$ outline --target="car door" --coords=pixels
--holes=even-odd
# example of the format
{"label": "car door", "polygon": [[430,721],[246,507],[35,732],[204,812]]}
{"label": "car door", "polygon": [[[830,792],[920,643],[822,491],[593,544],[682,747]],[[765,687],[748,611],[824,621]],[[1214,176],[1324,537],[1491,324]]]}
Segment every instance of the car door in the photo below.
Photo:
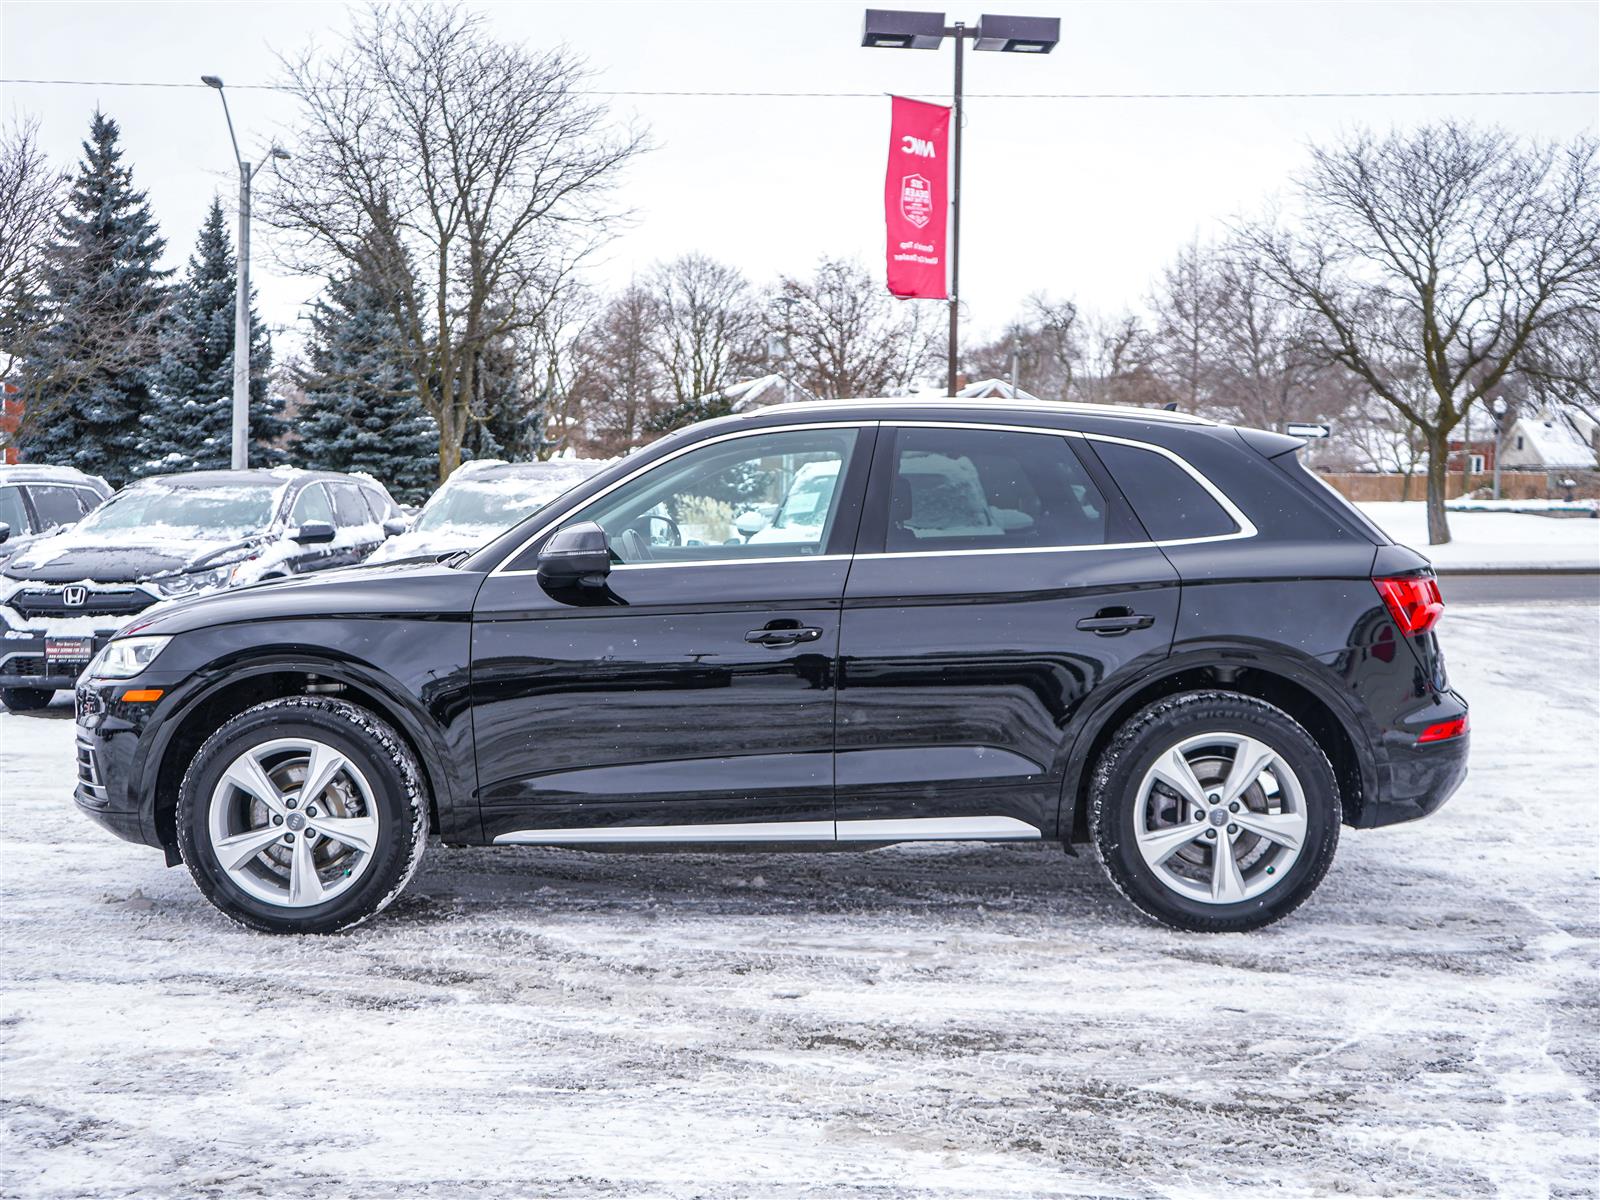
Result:
{"label": "car door", "polygon": [[[473,620],[471,697],[482,819],[492,840],[525,842],[832,840],[834,688],[840,609],[870,456],[874,426],[857,423],[739,431],[689,446],[628,475],[554,522],[484,581]],[[537,548],[557,526],[592,520],[606,530],[615,562],[603,588],[548,589],[535,574]],[[758,541],[752,512],[778,512],[790,484],[808,463],[837,462],[842,484],[806,515]]]}
{"label": "car door", "polygon": [[1176,574],[1159,549],[1149,542],[1096,459],[1077,450],[1082,441],[1058,431],[886,422],[880,432],[857,552],[846,590],[842,619],[836,767],[838,834],[840,841],[906,838],[1053,836],[1074,719],[1090,692],[1167,655],[1179,606]]}

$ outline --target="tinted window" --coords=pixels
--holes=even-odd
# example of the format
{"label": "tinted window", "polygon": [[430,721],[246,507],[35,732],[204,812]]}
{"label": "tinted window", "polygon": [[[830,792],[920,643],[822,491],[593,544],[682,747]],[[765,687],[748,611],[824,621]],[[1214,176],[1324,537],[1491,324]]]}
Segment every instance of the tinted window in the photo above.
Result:
{"label": "tinted window", "polygon": [[65,487],[30,485],[29,490],[42,529],[78,522],[85,514],[76,489]]}
{"label": "tinted window", "polygon": [[1190,473],[1167,456],[1149,450],[1103,441],[1092,441],[1092,445],[1131,504],[1152,539],[1163,541],[1224,535],[1237,532],[1238,526],[1211,494]]}
{"label": "tinted window", "polygon": [[290,524],[296,526],[315,521],[325,523],[330,525],[334,523],[333,510],[324,488],[319,484],[309,486],[302,491],[296,500],[291,513]]}
{"label": "tinted window", "polygon": [[650,470],[574,513],[570,521],[596,521],[606,530],[614,555],[623,563],[646,561],[694,561],[820,554],[827,545],[838,510],[840,491],[832,482],[845,476],[856,439],[856,430],[826,429],[751,435],[703,446]]}
{"label": "tinted window", "polygon": [[908,428],[898,430],[886,545],[888,551],[1036,548],[1101,544],[1107,540],[1107,505],[1065,438],[1056,435],[961,429]]}
{"label": "tinted window", "polygon": [[332,484],[327,487],[333,494],[333,502],[337,525],[347,527],[367,525],[374,523],[358,487],[350,484]]}
{"label": "tinted window", "polygon": [[16,487],[0,487],[0,522],[9,526],[11,537],[21,537],[29,534],[30,528],[22,503],[20,489]]}

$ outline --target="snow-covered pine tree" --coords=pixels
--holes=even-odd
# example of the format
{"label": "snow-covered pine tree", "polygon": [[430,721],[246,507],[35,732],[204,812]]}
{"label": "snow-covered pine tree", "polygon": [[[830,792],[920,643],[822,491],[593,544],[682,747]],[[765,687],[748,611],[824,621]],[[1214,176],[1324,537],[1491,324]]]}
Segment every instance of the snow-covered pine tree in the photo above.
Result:
{"label": "snow-covered pine tree", "polygon": [[312,311],[306,364],[296,372],[296,380],[305,394],[297,410],[298,458],[303,466],[368,473],[383,482],[398,501],[421,503],[438,483],[438,432],[432,417],[423,409],[410,375],[400,355],[401,334],[380,291],[357,273],[334,277]]}
{"label": "snow-covered pine tree", "polygon": [[[233,364],[235,333],[236,263],[221,202],[214,198],[185,274],[173,292],[159,342],[160,360],[151,372],[152,403],[141,419],[139,474],[227,468],[231,460]],[[249,464],[253,467],[278,465],[286,458],[278,444],[285,429],[281,399],[270,395],[269,382],[272,355],[269,334],[255,313],[252,288]]]}
{"label": "snow-covered pine tree", "polygon": [[169,273],[156,267],[165,246],[143,192],[133,189],[131,169],[123,165],[118,123],[97,111],[45,266],[45,327],[30,350],[22,375],[31,410],[21,441],[25,460],[74,466],[121,484],[133,475],[142,416],[149,406],[148,370],[156,359],[158,330],[166,294],[162,282]]}

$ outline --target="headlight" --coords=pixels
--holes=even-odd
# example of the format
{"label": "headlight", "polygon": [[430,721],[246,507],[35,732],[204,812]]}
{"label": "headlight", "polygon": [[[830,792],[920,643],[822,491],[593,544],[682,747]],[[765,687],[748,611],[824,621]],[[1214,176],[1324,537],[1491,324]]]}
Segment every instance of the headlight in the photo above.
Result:
{"label": "headlight", "polygon": [[87,678],[122,679],[133,677],[147,668],[171,640],[171,636],[144,636],[114,639],[97,654],[86,670]]}
{"label": "headlight", "polygon": [[230,583],[238,564],[231,564],[223,567],[151,579],[146,581],[166,598],[193,594],[225,587]]}

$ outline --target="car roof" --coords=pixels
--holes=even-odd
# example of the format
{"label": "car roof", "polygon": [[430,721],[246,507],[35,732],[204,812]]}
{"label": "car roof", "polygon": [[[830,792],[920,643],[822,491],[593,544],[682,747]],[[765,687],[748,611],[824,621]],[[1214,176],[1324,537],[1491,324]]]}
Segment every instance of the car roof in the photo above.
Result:
{"label": "car roof", "polygon": [[447,483],[457,480],[477,480],[520,477],[537,478],[552,474],[570,473],[574,467],[592,466],[596,470],[609,464],[606,460],[566,459],[553,459],[544,461],[522,462],[510,462],[499,460],[475,460],[462,463],[452,474]]}
{"label": "car roof", "polygon": [[275,468],[258,468],[239,470],[205,470],[163,475],[149,476],[132,482],[129,486],[151,485],[172,488],[212,488],[231,485],[270,485],[303,484],[319,480],[330,480],[360,482],[352,477],[341,473],[324,471]]}
{"label": "car roof", "polygon": [[57,483],[73,485],[88,485],[97,489],[103,488],[109,493],[109,487],[104,480],[73,467],[23,463],[25,464],[0,464],[0,484],[37,483]]}
{"label": "car roof", "polygon": [[767,406],[736,415],[732,420],[786,413],[802,416],[837,416],[866,419],[894,419],[914,413],[962,421],[977,412],[990,417],[1029,416],[1091,417],[1102,419],[1123,419],[1200,426],[1216,426],[1218,422],[1197,415],[1174,410],[1110,404],[919,396],[858,398],[795,402]]}

